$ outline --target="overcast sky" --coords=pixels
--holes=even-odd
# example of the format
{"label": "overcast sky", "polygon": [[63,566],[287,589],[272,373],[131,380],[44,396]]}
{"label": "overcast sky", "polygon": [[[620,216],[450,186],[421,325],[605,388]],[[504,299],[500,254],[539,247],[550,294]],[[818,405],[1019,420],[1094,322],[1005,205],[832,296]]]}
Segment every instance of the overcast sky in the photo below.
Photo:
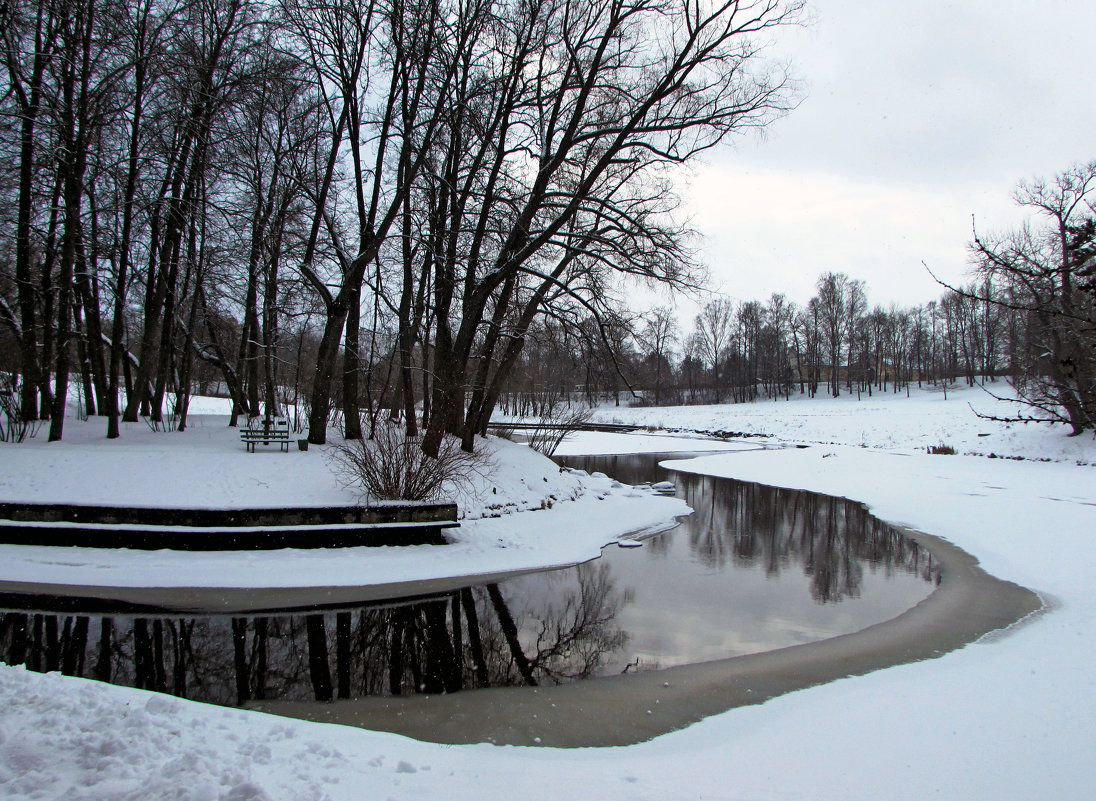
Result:
{"label": "overcast sky", "polygon": [[[808,0],[814,21],[805,28],[781,31],[775,51],[803,82],[803,103],[759,137],[748,137],[707,156],[685,191],[695,224],[705,235],[703,253],[712,273],[712,289],[740,300],[764,300],[777,291],[802,304],[812,295],[818,274],[837,270],[866,281],[870,303],[911,305],[937,298],[943,291],[926,272],[923,261],[947,281],[964,281],[973,216],[981,230],[1014,226],[1021,218],[1008,196],[1019,179],[1052,175],[1075,163],[1096,159],[1096,96],[1092,76],[1096,5],[1089,0],[1000,1]],[[687,329],[691,320],[691,304],[679,305]]]}

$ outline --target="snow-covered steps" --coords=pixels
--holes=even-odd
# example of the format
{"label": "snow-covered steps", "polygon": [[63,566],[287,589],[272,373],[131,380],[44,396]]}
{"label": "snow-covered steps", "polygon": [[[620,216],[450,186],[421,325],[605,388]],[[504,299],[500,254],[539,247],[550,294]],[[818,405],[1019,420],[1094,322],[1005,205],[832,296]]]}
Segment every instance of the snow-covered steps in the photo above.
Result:
{"label": "snow-covered steps", "polygon": [[258,550],[292,548],[321,548],[445,544],[444,529],[458,526],[455,503],[382,502],[368,506],[269,508],[223,508],[219,509],[85,506],[68,504],[0,503],[0,543],[154,550]]}

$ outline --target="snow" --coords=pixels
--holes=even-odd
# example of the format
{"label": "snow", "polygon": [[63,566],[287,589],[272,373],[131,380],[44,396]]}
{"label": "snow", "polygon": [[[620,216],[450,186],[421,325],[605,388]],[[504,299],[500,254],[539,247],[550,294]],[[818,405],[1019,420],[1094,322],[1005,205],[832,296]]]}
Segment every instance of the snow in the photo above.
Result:
{"label": "snow", "polygon": [[1014,418],[1021,409],[1010,386],[1000,381],[974,387],[928,387],[897,393],[875,391],[872,396],[845,392],[835,399],[820,395],[814,399],[796,393],[787,401],[781,399],[741,405],[628,408],[605,406],[596,410],[593,420],[666,428],[733,431],[753,436],[766,435],[783,442],[856,445],[876,449],[901,449],[919,451],[945,443],[962,453],[1091,462],[1096,451],[1092,433],[1074,438],[1063,436],[1064,427],[1038,423],[1000,423],[986,418]]}
{"label": "snow", "polygon": [[[448,575],[467,576],[518,573],[547,566],[567,565],[595,558],[607,542],[671,526],[675,516],[689,512],[683,501],[615,484],[608,478],[561,471],[552,461],[523,446],[494,438],[482,444],[486,462],[476,480],[456,497],[463,525],[446,533],[455,541],[441,549],[430,546],[233,552],[229,553],[83,549],[0,545],[0,581],[127,587],[266,587],[396,585]],[[105,441],[101,422],[67,421],[64,441],[47,444],[42,437],[6,449],[0,472],[0,500],[12,501],[212,508],[347,505],[361,501],[358,491],[342,485],[322,447],[287,454],[273,448],[247,453],[223,417],[198,417],[185,432],[154,432],[143,423],[130,426],[118,440]]]}
{"label": "snow", "polygon": [[[1039,591],[1049,608],[1024,623],[937,659],[889,668],[726,712],[639,745],[606,750],[433,745],[391,735],[226,709],[19,668],[0,668],[0,797],[16,799],[473,799],[592,797],[611,799],[1088,799],[1096,782],[1096,677],[1096,586],[1091,578],[1096,567],[1096,445],[1090,435],[1068,439],[1061,428],[1001,424],[975,417],[969,405],[999,413],[1002,406],[978,390],[949,391],[946,402],[941,393],[791,401],[740,406],[600,410],[605,419],[772,434],[690,462],[687,469],[827,492],[866,501],[879,516],[944,537],[977,556],[989,572]],[[245,455],[232,465],[231,439],[216,444],[213,424],[179,436],[207,455],[171,457],[155,443],[177,435],[128,433],[129,443],[92,442],[6,447],[0,457],[0,499],[106,500],[121,492],[98,480],[125,465],[124,448],[160,477],[131,476],[146,488],[163,484],[146,502],[183,495],[205,505],[291,494],[321,502],[347,493],[329,486],[314,496],[298,485],[319,480],[318,452]],[[497,476],[514,508],[539,508],[543,484],[580,479],[583,492],[548,509],[464,522],[461,543],[433,550],[457,553],[459,569],[512,558],[500,552],[518,551],[524,564],[593,550],[608,537],[588,532],[610,520],[617,531],[649,525],[677,511],[655,495],[613,493],[607,479],[545,474],[543,462]],[[409,549],[399,564],[424,575],[452,568],[451,562]],[[597,435],[596,448],[630,451],[631,436]],[[961,452],[958,456],[928,455],[926,446],[947,443]],[[581,453],[594,437],[580,436],[563,444],[569,453]],[[205,466],[231,488],[188,474]],[[249,484],[257,478],[282,482],[275,491]],[[611,515],[592,517],[593,511],[619,501]],[[13,555],[7,548],[0,557],[5,572]],[[774,447],[780,441],[810,445],[805,448]],[[510,464],[505,444],[498,465]],[[26,571],[46,568],[30,559]]]}

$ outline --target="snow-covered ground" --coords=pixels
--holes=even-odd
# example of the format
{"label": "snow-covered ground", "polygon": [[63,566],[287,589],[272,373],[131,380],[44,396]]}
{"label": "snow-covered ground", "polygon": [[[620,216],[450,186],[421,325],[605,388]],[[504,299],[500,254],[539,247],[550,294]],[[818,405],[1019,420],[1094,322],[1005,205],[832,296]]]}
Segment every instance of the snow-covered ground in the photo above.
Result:
{"label": "snow-covered ground", "polygon": [[[265,587],[395,585],[447,575],[496,574],[585,561],[599,555],[601,546],[617,538],[665,527],[689,509],[682,501],[620,485],[604,476],[586,476],[561,471],[554,463],[525,447],[496,438],[483,446],[485,459],[473,481],[456,495],[463,524],[452,532],[455,542],[441,549],[429,546],[231,553],[109,550],[85,550],[73,559],[72,549],[61,559],[57,548],[0,545],[0,581],[109,586],[210,587]],[[47,443],[44,435],[0,451],[0,501],[215,508],[346,505],[360,501],[359,489],[344,485],[323,446],[285,453],[275,446],[258,446],[256,453],[248,453],[222,415],[195,415],[186,432],[155,432],[143,423],[128,425],[118,440],[106,441],[103,422],[68,420],[63,442]],[[207,403],[199,409],[217,410]]]}
{"label": "snow-covered ground", "polygon": [[[88,799],[511,799],[605,798],[610,799],[1088,799],[1096,786],[1096,680],[1092,667],[1096,662],[1096,548],[1096,445],[1091,436],[1067,439],[1062,429],[996,423],[975,417],[969,405],[1000,415],[997,404],[977,390],[856,399],[847,398],[707,408],[603,410],[602,414],[671,426],[759,432],[811,447],[735,450],[674,467],[828,492],[865,501],[879,516],[945,537],[980,558],[987,571],[1039,591],[1049,608],[1028,622],[938,658],[831,683],[728,712],[634,747],[578,750],[426,744],[390,735],[225,709],[18,668],[0,668],[0,797]],[[600,479],[584,485],[578,501],[559,499],[548,509],[466,522],[461,531],[506,522],[469,549],[467,564],[485,563],[515,548],[526,563],[592,548],[607,534],[582,537],[573,530],[602,526],[606,518],[591,512],[604,504],[618,532],[651,525],[680,509]],[[132,446],[76,441],[59,445],[6,447],[0,455],[0,496],[93,501],[115,497],[112,488],[76,491],[111,479],[129,460],[108,451]],[[233,499],[255,500],[247,481],[281,478],[278,505],[306,479],[315,452],[247,455],[227,440],[209,445],[204,470],[216,472],[219,482],[188,474],[204,466],[183,457],[160,469],[162,480],[186,487],[200,505],[216,506]],[[560,477],[530,464],[505,477],[517,507],[539,506],[534,497]],[[584,435],[564,444],[568,452],[632,450],[636,436]],[[939,444],[982,455],[929,456],[924,447]],[[643,450],[674,450],[674,443],[649,433]],[[317,502],[346,502],[345,491],[329,487]],[[419,569],[424,573],[448,569],[440,559]],[[51,498],[45,486],[56,481],[64,488]],[[225,489],[239,471],[253,476]],[[257,475],[259,461],[278,465]],[[582,547],[556,543],[574,537]],[[991,453],[1025,460],[989,459]],[[430,562],[426,553],[405,559]]]}
{"label": "snow-covered ground", "polygon": [[1032,414],[1014,402],[1015,394],[1005,382],[999,381],[972,388],[961,386],[912,388],[908,394],[876,391],[872,396],[845,392],[835,399],[820,395],[814,399],[794,394],[788,402],[782,399],[739,405],[629,408],[607,405],[595,410],[596,421],[636,424],[659,428],[738,432],[751,435],[766,435],[784,442],[855,445],[875,449],[921,449],[944,444],[953,446],[959,453],[1091,462],[1096,451],[1092,434],[1074,438],[1063,436],[1063,427],[1037,423],[1000,423],[986,418],[1015,418],[1020,411],[1028,418]]}

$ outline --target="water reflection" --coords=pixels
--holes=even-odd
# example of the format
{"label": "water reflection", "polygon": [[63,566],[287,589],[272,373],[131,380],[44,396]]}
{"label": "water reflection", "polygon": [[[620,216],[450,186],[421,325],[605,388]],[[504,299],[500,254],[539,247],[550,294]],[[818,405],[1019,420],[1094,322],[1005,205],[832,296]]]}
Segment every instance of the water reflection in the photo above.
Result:
{"label": "water reflection", "polygon": [[514,616],[505,588],[494,584],[460,590],[442,597],[405,604],[282,616],[189,618],[65,615],[15,611],[0,613],[0,654],[8,664],[23,664],[35,671],[54,671],[221,704],[237,704],[263,699],[324,700],[361,696],[452,692],[467,688],[567,681],[595,676],[606,655],[624,646],[627,636],[613,623],[628,595],[615,587],[607,564],[579,567],[577,587],[567,588],[533,620]]}
{"label": "water reflection", "polygon": [[[565,461],[568,466],[618,477],[620,481],[631,484],[671,480],[678,486],[678,493],[695,511],[681,523],[694,555],[706,565],[723,570],[729,563],[746,568],[761,568],[768,577],[778,578],[784,570],[795,569],[811,577],[810,595],[821,604],[859,597],[865,568],[882,569],[888,576],[898,572],[915,574],[927,581],[937,580],[937,569],[931,554],[896,529],[871,516],[861,504],[846,499],[702,475],[671,472],[656,465],[665,458],[682,458],[682,454],[571,457]],[[650,550],[666,552],[671,540],[660,536],[647,544]]]}
{"label": "water reflection", "polygon": [[754,484],[722,481],[704,476],[682,476],[683,495],[694,508],[695,517],[688,526],[691,547],[704,563],[721,569],[729,560],[740,566],[760,567],[768,577],[777,577],[787,569],[801,570],[810,577],[810,596],[822,604],[859,597],[866,567],[915,573],[930,581],[936,573],[932,557],[912,540],[867,513],[861,505],[847,500],[800,491],[781,490]]}
{"label": "water reflection", "polygon": [[[602,559],[576,568],[459,590],[423,600],[247,617],[64,614],[35,597],[36,608],[0,612],[0,659],[36,670],[61,672],[228,705],[268,699],[300,700],[447,692],[490,686],[555,683],[771,649],[854,631],[898,615],[930,593],[937,571],[927,551],[849,501],[701,476],[672,474],[680,493],[696,511],[679,529],[647,540],[643,549],[608,549]],[[655,457],[609,458],[586,461],[586,466],[633,482],[666,478],[653,470]]]}

